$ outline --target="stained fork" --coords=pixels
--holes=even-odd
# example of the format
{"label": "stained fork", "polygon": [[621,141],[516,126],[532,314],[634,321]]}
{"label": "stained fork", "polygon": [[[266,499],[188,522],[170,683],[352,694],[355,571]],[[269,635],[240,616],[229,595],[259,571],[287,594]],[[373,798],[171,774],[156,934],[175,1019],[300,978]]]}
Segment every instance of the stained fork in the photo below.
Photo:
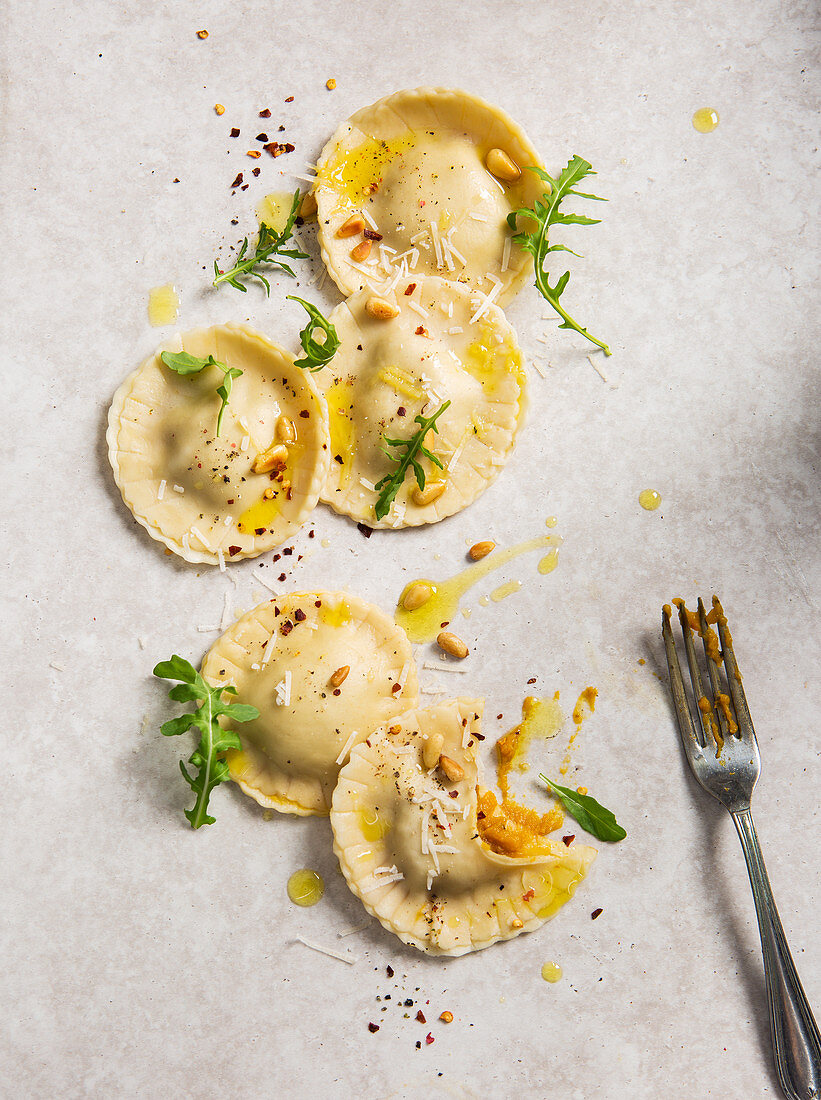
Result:
{"label": "stained fork", "polygon": [[[793,1100],[821,1098],[821,1036],[795,969],[772,893],[750,808],[751,797],[760,773],[760,754],[724,613],[718,598],[713,596],[711,618],[718,626],[718,639],[713,633],[701,598],[698,602],[698,631],[703,640],[712,700],[705,692],[694,645],[691,615],[681,601],[676,601],[696,706],[691,708],[684,684],[671,627],[671,608],[665,604],[662,615],[662,628],[672,691],[684,753],[699,784],[729,810],[741,840],[755,903],[762,946],[770,1025],[777,1075],[785,1095]],[[722,660],[726,684],[722,684],[721,669]]]}

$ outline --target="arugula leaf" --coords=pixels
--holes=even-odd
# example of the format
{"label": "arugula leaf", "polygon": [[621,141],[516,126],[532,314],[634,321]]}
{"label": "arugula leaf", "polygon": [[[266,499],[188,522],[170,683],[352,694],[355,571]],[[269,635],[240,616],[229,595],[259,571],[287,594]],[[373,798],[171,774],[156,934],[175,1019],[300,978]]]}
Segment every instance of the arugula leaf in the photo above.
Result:
{"label": "arugula leaf", "polygon": [[247,722],[259,717],[259,711],[253,705],[222,702],[223,693],[237,695],[236,689],[232,686],[212,688],[188,661],[175,654],[171,659],[157,664],[152,672],[159,678],[182,681],[169,691],[169,697],[178,702],[196,702],[200,704],[195,711],[183,714],[164,723],[161,728],[163,736],[178,736],[193,728],[200,729],[201,738],[197,747],[187,762],[198,771],[193,777],[180,760],[181,772],[197,796],[194,807],[183,812],[194,830],[216,820],[207,813],[210,794],[215,787],[229,778],[229,770],[223,754],[230,748],[241,749],[240,738],[231,730],[222,728],[217,719],[223,715],[237,722]]}
{"label": "arugula leaf", "polygon": [[[331,360],[340,346],[340,342],[335,328],[313,304],[296,296],[286,295],[287,299],[300,303],[308,313],[310,321],[300,333],[300,343],[307,356],[294,361],[296,366],[315,372],[319,370]],[[324,340],[320,342],[313,338],[313,331],[318,328],[325,333]]]}
{"label": "arugula leaf", "polygon": [[511,212],[506,219],[513,230],[519,229],[516,219],[520,217],[536,223],[535,228],[520,230],[513,238],[514,243],[533,256],[537,289],[562,318],[559,328],[575,330],[602,349],[607,357],[611,354],[609,347],[591,334],[568,315],[558,301],[570,278],[570,271],[565,272],[552,287],[545,266],[549,253],[563,251],[579,256],[563,244],[548,244],[548,231],[551,225],[595,225],[601,220],[580,215],[560,212],[559,207],[564,198],[570,195],[597,201],[607,201],[598,196],[574,190],[573,186],[589,175],[595,175],[589,162],[574,154],[557,180],[544,170],[536,166],[527,166],[548,185],[542,199],[535,200],[533,208],[523,207]]}
{"label": "arugula leaf", "polygon": [[[391,461],[399,463],[394,472],[383,477],[374,487],[377,491],[381,491],[375,506],[376,519],[380,520],[387,515],[400,487],[404,481],[408,468],[412,467],[416,477],[418,488],[424,489],[426,482],[425,472],[416,456],[421,454],[435,464],[439,469],[443,469],[443,463],[422,444],[427,433],[431,428],[438,433],[436,420],[449,407],[451,402],[447,399],[431,417],[425,418],[420,414],[415,417],[415,422],[421,426],[411,439],[394,439],[383,437],[383,451]],[[387,447],[400,449],[405,447],[405,455],[401,460],[392,454]]]}
{"label": "arugula leaf", "polygon": [[618,841],[624,839],[628,833],[617,822],[614,814],[588,795],[582,795],[573,790],[554,783],[541,773],[541,778],[562,803],[567,811],[578,823],[581,827],[598,839],[604,841]]}
{"label": "arugula leaf", "polygon": [[216,432],[216,437],[219,437],[224,412],[227,406],[232,388],[233,379],[241,376],[243,372],[237,368],[230,368],[210,355],[205,359],[196,357],[185,352],[163,352],[160,357],[164,364],[180,375],[192,375],[198,373],[208,366],[215,366],[224,373],[224,381],[216,390],[221,399],[221,404],[217,419]]}
{"label": "arugula leaf", "polygon": [[286,257],[290,259],[308,258],[307,253],[296,248],[288,249],[282,248],[291,238],[294,224],[297,217],[302,197],[298,188],[294,194],[290,211],[283,229],[278,234],[264,222],[261,225],[254,253],[246,256],[248,245],[248,236],[244,239],[233,267],[226,271],[221,271],[216,260],[214,262],[215,277],[212,284],[215,287],[224,282],[243,292],[247,292],[247,287],[238,280],[246,275],[255,278],[266,287],[266,296],[270,296],[270,285],[267,279],[254,268],[263,263],[274,265],[291,276],[295,276],[294,270],[281,258]]}

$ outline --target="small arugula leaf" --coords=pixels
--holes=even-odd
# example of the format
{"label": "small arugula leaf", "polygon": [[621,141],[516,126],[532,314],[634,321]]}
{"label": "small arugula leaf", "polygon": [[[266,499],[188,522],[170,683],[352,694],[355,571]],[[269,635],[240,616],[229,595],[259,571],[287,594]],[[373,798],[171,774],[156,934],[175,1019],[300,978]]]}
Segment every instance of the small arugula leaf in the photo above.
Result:
{"label": "small arugula leaf", "polygon": [[239,280],[246,276],[257,279],[266,289],[266,296],[270,296],[270,283],[256,268],[263,263],[274,265],[291,276],[295,275],[293,269],[284,261],[283,257],[290,259],[308,258],[306,253],[296,248],[288,249],[283,247],[291,238],[302,198],[301,192],[297,189],[294,194],[290,211],[283,229],[278,233],[266,224],[262,222],[254,252],[246,255],[248,248],[248,237],[244,239],[232,268],[226,271],[221,271],[215,259],[214,264],[215,277],[212,284],[215,287],[224,282],[245,293],[248,288]]}
{"label": "small arugula leaf", "polygon": [[[340,346],[340,342],[335,328],[315,305],[296,296],[287,295],[286,299],[300,303],[308,313],[310,321],[300,332],[300,342],[306,357],[295,360],[296,366],[315,372],[319,370],[331,360]],[[312,337],[315,329],[321,330],[324,334],[324,338],[321,342]]]}
{"label": "small arugula leaf", "polygon": [[578,823],[581,827],[598,839],[604,841],[619,841],[627,836],[626,830],[618,824],[613,813],[588,795],[582,795],[573,790],[554,783],[541,773],[541,778],[562,803],[567,811]]}
{"label": "small arugula leaf", "polygon": [[[519,230],[513,238],[514,243],[533,256],[537,289],[562,318],[559,328],[575,330],[603,350],[607,357],[611,354],[609,347],[572,319],[560,304],[559,300],[571,274],[566,272],[551,286],[545,264],[550,253],[562,251],[578,255],[562,244],[548,244],[548,231],[551,225],[597,225],[600,220],[577,214],[560,212],[559,206],[568,195],[596,201],[607,201],[598,196],[574,190],[572,186],[589,175],[595,175],[589,162],[574,154],[558,178],[554,179],[544,170],[535,166],[528,166],[548,186],[542,198],[535,200],[532,208],[523,207],[513,211],[507,217],[508,225],[515,230]],[[535,226],[520,228],[517,221],[520,217]]]}
{"label": "small arugula leaf", "polygon": [[161,732],[164,736],[177,736],[197,727],[202,737],[187,763],[197,771],[192,775],[180,760],[180,770],[197,797],[194,807],[183,812],[194,830],[216,820],[207,813],[210,794],[215,787],[229,778],[229,770],[223,755],[229,748],[242,749],[240,739],[232,730],[223,728],[217,719],[223,715],[237,722],[248,722],[260,716],[257,708],[247,704],[223,702],[223,694],[237,695],[236,689],[232,686],[212,688],[189,662],[175,654],[170,660],[158,663],[153,671],[158,678],[183,681],[169,690],[169,697],[178,702],[200,702],[195,711],[177,716],[162,725]]}
{"label": "small arugula leaf", "polygon": [[[423,455],[439,468],[443,470],[443,463],[422,444],[429,429],[438,433],[436,422],[440,415],[449,407],[451,402],[447,399],[432,416],[426,418],[420,414],[415,417],[415,423],[420,425],[419,429],[411,439],[394,439],[383,437],[382,449],[391,461],[398,463],[396,470],[382,478],[374,487],[379,493],[375,508],[376,519],[380,520],[387,515],[400,487],[404,482],[409,466],[413,469],[419,488],[424,489],[426,483],[425,472],[416,455]],[[405,449],[405,455],[400,459],[392,454],[388,447],[396,449]]]}
{"label": "small arugula leaf", "polygon": [[230,368],[210,355],[206,358],[200,358],[185,352],[162,352],[161,357],[162,362],[172,370],[181,375],[193,375],[198,373],[209,366],[214,366],[223,372],[224,379],[222,384],[217,387],[217,393],[221,399],[221,403],[217,418],[216,431],[216,437],[219,437],[223,417],[232,389],[233,379],[240,377],[244,373],[239,368]]}

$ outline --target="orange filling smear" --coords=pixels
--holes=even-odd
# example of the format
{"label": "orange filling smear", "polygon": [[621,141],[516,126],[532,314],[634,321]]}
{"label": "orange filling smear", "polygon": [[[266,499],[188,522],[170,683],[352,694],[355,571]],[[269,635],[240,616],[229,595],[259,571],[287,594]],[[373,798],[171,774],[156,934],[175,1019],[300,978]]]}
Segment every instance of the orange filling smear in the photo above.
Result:
{"label": "orange filling smear", "polygon": [[733,735],[738,732],[738,726],[734,718],[730,709],[730,698],[725,694],[721,693],[717,693],[715,702],[723,714],[728,726],[729,733]]}
{"label": "orange filling smear", "polygon": [[506,856],[526,856],[543,854],[552,848],[548,835],[562,825],[564,818],[561,810],[556,805],[544,814],[520,805],[506,796],[501,804],[491,790],[478,793],[477,827],[480,837],[493,851]]}
{"label": "orange filling smear", "polygon": [[683,599],[678,597],[672,601],[674,605],[683,611],[690,627],[693,631],[703,638],[707,655],[717,666],[721,661],[721,654],[718,637],[709,627],[718,622],[723,613],[714,605],[706,615],[706,620],[708,627],[706,634],[702,634],[699,614],[687,608]]}
{"label": "orange filling smear", "polygon": [[713,715],[713,709],[709,699],[705,696],[701,696],[698,701],[698,707],[709,723],[710,729],[717,746],[716,751],[716,758],[720,755],[724,742]]}

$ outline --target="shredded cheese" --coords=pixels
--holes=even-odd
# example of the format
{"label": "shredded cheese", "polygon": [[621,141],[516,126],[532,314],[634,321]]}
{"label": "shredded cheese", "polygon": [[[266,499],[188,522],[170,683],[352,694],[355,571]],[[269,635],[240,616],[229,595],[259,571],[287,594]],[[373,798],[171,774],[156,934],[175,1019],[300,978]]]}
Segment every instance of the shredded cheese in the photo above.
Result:
{"label": "shredded cheese", "polygon": [[224,604],[220,624],[220,630],[225,631],[230,624],[233,614],[230,591],[226,591],[224,595]]}
{"label": "shredded cheese", "polygon": [[172,486],[174,492],[181,494],[184,494],[185,490],[183,486],[176,484]]}
{"label": "shredded cheese", "polygon": [[340,765],[343,763],[358,735],[358,731],[353,730],[346,741],[335,762]]}
{"label": "shredded cheese", "polygon": [[344,954],[311,942],[302,937],[296,937],[295,942],[300,943],[310,949],[351,965],[355,964],[359,960],[355,957],[346,952]]}
{"label": "shredded cheese", "polygon": [[273,593],[276,594],[276,590],[273,584],[268,580],[261,574],[255,574],[255,580],[259,581],[266,588]]}
{"label": "shredded cheese", "polygon": [[226,571],[225,559],[224,554],[221,548],[217,548],[216,554],[217,553],[219,568],[222,573]]}
{"label": "shredded cheese", "polygon": [[289,706],[291,701],[291,690],[292,674],[290,670],[287,670],[282,681],[276,685],[276,697],[275,702],[277,706]]}
{"label": "shredded cheese", "polygon": [[508,270],[511,248],[511,238],[509,235],[505,237],[503,252],[500,270],[503,273]]}
{"label": "shredded cheese", "polygon": [[157,496],[158,501],[163,500],[167,483],[166,480],[162,479],[159,485]]}

